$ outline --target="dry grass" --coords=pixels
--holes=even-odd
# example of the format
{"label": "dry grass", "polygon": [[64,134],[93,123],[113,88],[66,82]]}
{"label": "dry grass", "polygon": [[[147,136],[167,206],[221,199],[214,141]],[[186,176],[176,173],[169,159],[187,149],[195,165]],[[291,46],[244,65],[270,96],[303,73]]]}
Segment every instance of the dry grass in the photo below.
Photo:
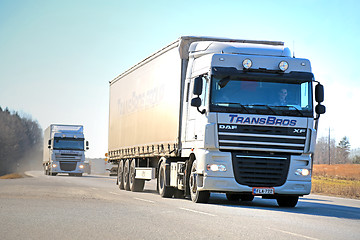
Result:
{"label": "dry grass", "polygon": [[0,176],[0,179],[12,179],[23,178],[24,176],[24,174],[14,173],[10,174],[8,174],[6,175]]}
{"label": "dry grass", "polygon": [[343,164],[329,165],[321,164],[319,165],[314,165],[313,176],[312,193],[322,194],[327,195],[338,196],[350,198],[360,199],[360,164]]}

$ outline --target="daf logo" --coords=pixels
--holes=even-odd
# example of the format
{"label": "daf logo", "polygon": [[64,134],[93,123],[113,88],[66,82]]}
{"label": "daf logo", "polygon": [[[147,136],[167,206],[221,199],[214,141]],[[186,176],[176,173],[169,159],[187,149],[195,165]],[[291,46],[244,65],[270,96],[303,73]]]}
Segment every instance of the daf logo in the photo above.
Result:
{"label": "daf logo", "polygon": [[220,130],[221,129],[225,129],[232,130],[237,129],[237,126],[231,125],[219,125]]}
{"label": "daf logo", "polygon": [[294,129],[293,133],[298,133],[299,134],[304,133],[307,131],[304,129]]}

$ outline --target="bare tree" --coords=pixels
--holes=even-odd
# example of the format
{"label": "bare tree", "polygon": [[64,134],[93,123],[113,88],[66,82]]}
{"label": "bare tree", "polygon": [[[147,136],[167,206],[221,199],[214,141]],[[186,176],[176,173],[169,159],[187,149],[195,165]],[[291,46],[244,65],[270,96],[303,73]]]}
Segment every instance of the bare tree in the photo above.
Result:
{"label": "bare tree", "polygon": [[12,172],[19,171],[20,168],[25,169],[24,167],[29,166],[30,161],[34,160],[28,156],[38,153],[35,155],[41,155],[42,147],[42,130],[37,122],[29,118],[20,117],[17,112],[11,113],[6,107],[4,111],[0,107],[0,176]]}

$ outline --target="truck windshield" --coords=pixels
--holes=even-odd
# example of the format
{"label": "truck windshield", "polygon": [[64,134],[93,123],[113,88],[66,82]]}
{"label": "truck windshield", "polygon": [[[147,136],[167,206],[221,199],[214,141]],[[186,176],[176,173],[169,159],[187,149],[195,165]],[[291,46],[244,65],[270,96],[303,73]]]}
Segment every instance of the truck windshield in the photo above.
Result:
{"label": "truck windshield", "polygon": [[54,140],[54,144],[53,149],[62,150],[84,150],[84,139],[63,138],[55,138]]}
{"label": "truck windshield", "polygon": [[285,82],[277,81],[276,79],[272,80],[267,79],[263,81],[259,80],[252,80],[248,79],[244,80],[237,76],[235,77],[229,76],[220,78],[220,77],[213,76],[211,85],[210,110],[217,112],[234,112],[260,114],[292,116],[300,116],[313,117],[312,90],[312,83],[308,81],[296,80],[297,81]]}

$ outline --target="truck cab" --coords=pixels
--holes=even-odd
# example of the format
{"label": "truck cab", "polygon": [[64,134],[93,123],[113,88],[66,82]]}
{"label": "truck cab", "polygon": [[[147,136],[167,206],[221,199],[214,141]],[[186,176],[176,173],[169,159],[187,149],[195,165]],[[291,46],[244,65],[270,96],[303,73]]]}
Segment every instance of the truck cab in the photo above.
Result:
{"label": "truck cab", "polygon": [[228,199],[251,198],[257,195],[269,198],[275,198],[283,204],[296,205],[298,196],[310,194],[311,186],[312,157],[316,141],[316,122],[320,114],[324,113],[322,84],[316,86],[316,103],[314,99],[315,81],[309,60],[292,57],[289,49],[280,42],[259,44],[204,41],[192,43],[189,48],[189,65],[185,85],[188,87],[184,104],[182,147],[184,156],[192,156],[195,163],[191,170],[194,185],[190,187],[193,201],[207,200],[209,192],[226,192]]}

